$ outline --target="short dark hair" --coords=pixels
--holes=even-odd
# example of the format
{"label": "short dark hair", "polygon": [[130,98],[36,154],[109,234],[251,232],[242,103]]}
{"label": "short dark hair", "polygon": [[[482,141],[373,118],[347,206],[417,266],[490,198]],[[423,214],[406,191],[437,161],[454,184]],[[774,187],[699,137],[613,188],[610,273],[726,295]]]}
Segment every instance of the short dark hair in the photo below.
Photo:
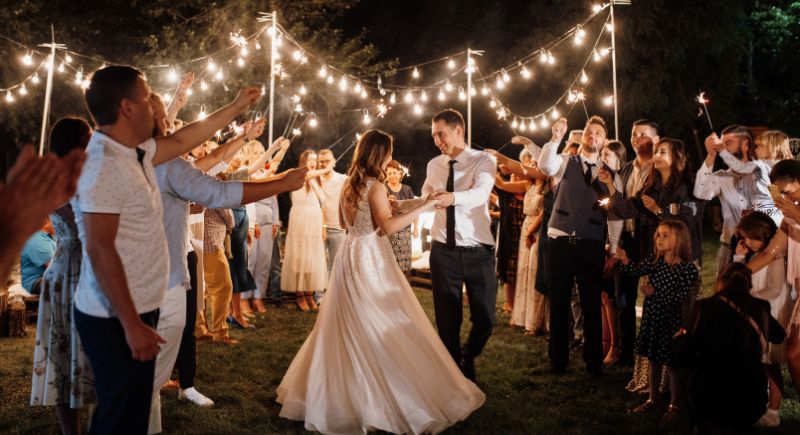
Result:
{"label": "short dark hair", "polygon": [[770,178],[773,183],[778,182],[791,182],[800,181],[800,161],[796,160],[782,160],[774,165],[770,173]]}
{"label": "short dark hair", "polygon": [[85,149],[87,145],[92,132],[92,128],[84,118],[68,116],[60,119],[54,124],[50,132],[49,147],[50,151],[61,157],[65,156],[74,149]]}
{"label": "short dark hair", "polygon": [[95,71],[92,75],[90,84],[85,94],[85,99],[87,107],[97,125],[110,125],[116,123],[119,115],[119,105],[124,98],[131,98],[139,77],[144,77],[142,72],[132,66],[112,65]]}
{"label": "short dark hair", "polygon": [[463,117],[461,113],[455,109],[449,108],[451,109],[446,109],[439,112],[432,118],[432,123],[435,123],[439,121],[444,121],[449,127],[453,128],[457,126],[461,127],[462,131],[465,130],[465,122]]}
{"label": "short dark hair", "polygon": [[606,134],[607,136],[608,132],[605,121],[603,118],[597,115],[592,115],[587,121],[585,125],[584,130],[590,125],[593,124],[601,126]]}
{"label": "short dark hair", "polygon": [[657,123],[656,122],[649,119],[644,118],[638,120],[633,123],[633,127],[640,126],[647,126],[655,130],[655,131],[658,136],[659,132],[659,128]]}
{"label": "short dark hair", "polygon": [[753,136],[751,131],[748,127],[738,124],[734,124],[727,127],[722,130],[721,135],[730,134],[734,134],[744,136],[748,139],[749,147],[752,148],[754,147],[754,141]]}
{"label": "short dark hair", "polygon": [[606,147],[615,154],[621,165],[626,162],[627,156],[627,152],[625,146],[620,141],[616,140],[611,140],[606,143]]}

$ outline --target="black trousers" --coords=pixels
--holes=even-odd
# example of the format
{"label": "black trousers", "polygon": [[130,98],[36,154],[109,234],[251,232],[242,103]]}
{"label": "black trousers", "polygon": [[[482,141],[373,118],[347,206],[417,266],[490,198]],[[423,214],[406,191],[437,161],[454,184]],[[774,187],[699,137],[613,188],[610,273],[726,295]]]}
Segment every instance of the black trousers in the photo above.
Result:
{"label": "black trousers", "polygon": [[186,323],[182,335],[179,350],[174,368],[178,370],[180,387],[182,389],[187,389],[193,387],[196,371],[196,338],[194,333],[197,314],[197,285],[196,274],[198,257],[195,252],[190,252],[187,257],[187,261],[190,278],[190,288],[186,296]]}
{"label": "black trousers", "polygon": [[[617,304],[619,308],[621,302],[620,298],[624,298],[624,304],[619,312],[619,320],[621,361],[631,364],[634,360],[634,350],[636,338],[636,304],[638,296],[638,290],[640,278],[620,274],[615,278],[617,289]],[[626,252],[629,258],[633,261],[639,261],[641,256],[639,252],[641,248],[638,240],[634,239],[630,232],[622,232],[620,245]]]}
{"label": "black trousers", "polygon": [[604,257],[604,242],[597,240],[579,239],[578,241],[565,236],[548,239],[548,267],[550,274],[550,325],[549,356],[552,367],[557,370],[565,370],[569,362],[570,312],[570,304],[573,285],[577,283],[580,302],[584,318],[584,334],[583,357],[588,370],[600,370],[602,365],[601,285],[602,281]]}
{"label": "black trousers", "polygon": [[[147,434],[154,379],[155,359],[144,362],[134,360],[126,340],[124,330],[118,318],[103,318],[91,316],[83,313],[76,308],[74,312],[74,321],[87,356],[94,372],[97,401],[97,407],[92,418],[90,434]],[[144,323],[156,329],[159,315],[158,309],[139,315]]]}
{"label": "black trousers", "polygon": [[[495,321],[495,310],[497,290],[497,279],[495,273],[495,260],[493,248],[489,246],[472,251],[447,250],[445,245],[435,241],[431,249],[430,262],[436,322],[439,336],[455,361],[460,365],[462,358],[475,358],[481,353],[492,332]],[[472,327],[462,351],[460,340],[460,331],[463,317],[462,284],[465,284],[469,302]]]}

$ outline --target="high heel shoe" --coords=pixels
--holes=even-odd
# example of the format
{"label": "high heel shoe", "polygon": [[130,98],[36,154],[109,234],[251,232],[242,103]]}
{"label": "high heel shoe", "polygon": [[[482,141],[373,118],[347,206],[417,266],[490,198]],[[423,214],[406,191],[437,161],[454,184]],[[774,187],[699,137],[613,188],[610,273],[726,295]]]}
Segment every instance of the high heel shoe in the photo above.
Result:
{"label": "high heel shoe", "polygon": [[306,301],[306,300],[305,296],[303,292],[298,292],[296,298],[296,304],[298,308],[298,310],[305,312],[311,311],[310,310],[310,308]]}
{"label": "high heel shoe", "polygon": [[309,307],[311,311],[317,312],[319,309],[318,305],[315,300],[313,292],[305,292],[305,297],[307,304]]}
{"label": "high heel shoe", "polygon": [[611,365],[615,364],[619,361],[621,356],[621,352],[618,345],[611,345],[611,347],[603,362],[606,365]]}

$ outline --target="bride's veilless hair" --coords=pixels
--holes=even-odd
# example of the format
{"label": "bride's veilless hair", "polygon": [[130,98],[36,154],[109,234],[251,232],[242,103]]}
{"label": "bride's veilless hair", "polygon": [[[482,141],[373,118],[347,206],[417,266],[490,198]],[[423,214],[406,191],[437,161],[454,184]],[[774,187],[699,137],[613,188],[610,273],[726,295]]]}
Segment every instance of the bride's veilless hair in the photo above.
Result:
{"label": "bride's veilless hair", "polygon": [[384,131],[376,129],[370,129],[361,136],[356,145],[353,158],[350,167],[347,172],[348,179],[342,193],[344,200],[344,205],[348,207],[356,207],[361,195],[361,191],[368,177],[376,178],[380,183],[386,179],[386,174],[382,166],[392,151],[393,143],[393,137]]}

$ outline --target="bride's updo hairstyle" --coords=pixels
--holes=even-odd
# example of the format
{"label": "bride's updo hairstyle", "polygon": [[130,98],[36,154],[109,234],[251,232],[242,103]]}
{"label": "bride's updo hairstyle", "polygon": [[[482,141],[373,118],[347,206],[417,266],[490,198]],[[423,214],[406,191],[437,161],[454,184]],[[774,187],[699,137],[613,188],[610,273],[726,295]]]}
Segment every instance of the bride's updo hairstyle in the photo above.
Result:
{"label": "bride's updo hairstyle", "polygon": [[390,134],[378,129],[370,129],[361,136],[356,145],[353,158],[350,167],[347,172],[348,179],[343,192],[345,205],[349,207],[355,207],[362,193],[361,190],[365,184],[367,178],[372,177],[383,183],[386,176],[383,165],[392,152],[393,138]]}

